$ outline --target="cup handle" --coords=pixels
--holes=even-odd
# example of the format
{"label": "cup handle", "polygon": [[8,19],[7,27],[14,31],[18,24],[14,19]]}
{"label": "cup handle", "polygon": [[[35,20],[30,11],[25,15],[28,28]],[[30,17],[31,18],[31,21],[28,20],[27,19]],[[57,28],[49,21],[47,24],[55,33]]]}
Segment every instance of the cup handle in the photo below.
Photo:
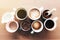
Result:
{"label": "cup handle", "polygon": [[13,11],[16,11],[16,8],[13,8]]}
{"label": "cup handle", "polygon": [[53,12],[56,11],[56,8],[51,9],[53,10],[48,11],[48,15],[49,15]]}
{"label": "cup handle", "polygon": [[42,7],[39,8],[41,9],[39,9],[41,12],[42,13],[44,9],[43,5]]}
{"label": "cup handle", "polygon": [[31,31],[31,34],[34,34],[34,31]]}
{"label": "cup handle", "polygon": [[53,18],[54,21],[57,21],[58,19],[58,17]]}
{"label": "cup handle", "polygon": [[18,10],[16,8],[12,8],[12,11],[9,12],[13,15],[15,15],[15,11]]}

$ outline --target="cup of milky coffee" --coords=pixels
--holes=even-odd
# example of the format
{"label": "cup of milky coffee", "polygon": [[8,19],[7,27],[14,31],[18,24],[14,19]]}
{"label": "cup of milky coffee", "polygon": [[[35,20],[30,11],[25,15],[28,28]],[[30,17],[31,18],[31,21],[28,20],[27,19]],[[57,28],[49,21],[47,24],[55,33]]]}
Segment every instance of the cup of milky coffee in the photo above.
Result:
{"label": "cup of milky coffee", "polygon": [[32,30],[31,33],[32,35],[35,31],[37,33],[42,31],[43,29],[43,23],[41,21],[37,20],[36,20],[32,22],[31,26]]}
{"label": "cup of milky coffee", "polygon": [[28,12],[28,17],[33,20],[36,20],[40,18],[41,16],[41,10],[43,10],[43,7],[40,8],[40,9],[36,7],[31,8]]}
{"label": "cup of milky coffee", "polygon": [[17,19],[22,20],[26,19],[27,15],[27,13],[26,9],[22,8],[18,8],[16,12],[16,17]]}
{"label": "cup of milky coffee", "polygon": [[17,31],[19,27],[19,25],[17,21],[11,21],[7,23],[6,26],[6,30],[11,33],[13,33]]}
{"label": "cup of milky coffee", "polygon": [[25,20],[21,22],[20,25],[20,29],[24,31],[29,31],[31,28],[31,23],[28,21]]}
{"label": "cup of milky coffee", "polygon": [[50,31],[54,30],[56,27],[56,22],[58,18],[56,17],[52,19],[46,19],[44,23],[45,28]]}
{"label": "cup of milky coffee", "polygon": [[42,15],[44,19],[47,19],[51,17],[53,12],[56,11],[56,8],[51,9],[53,10],[48,10],[48,9],[43,11]]}

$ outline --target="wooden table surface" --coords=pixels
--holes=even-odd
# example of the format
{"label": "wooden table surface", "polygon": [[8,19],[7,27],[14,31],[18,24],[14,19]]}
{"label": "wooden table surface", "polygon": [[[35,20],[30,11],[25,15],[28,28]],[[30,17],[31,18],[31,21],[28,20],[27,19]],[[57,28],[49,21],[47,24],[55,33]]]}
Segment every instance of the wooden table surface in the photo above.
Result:
{"label": "wooden table surface", "polygon": [[[0,40],[60,40],[60,0],[0,0]],[[2,24],[1,21],[2,15],[6,12],[12,10],[12,8],[20,8],[21,7],[26,8],[27,12],[30,8],[34,7],[38,7],[39,9],[42,5],[45,9],[49,9],[56,8],[57,10],[58,11],[54,12],[52,18],[56,17],[57,16],[58,17],[57,26],[55,30],[50,32],[44,29],[43,31],[37,34],[33,34],[33,35],[27,32],[24,32],[20,31],[15,33],[11,33],[7,32],[5,28],[5,24]]]}

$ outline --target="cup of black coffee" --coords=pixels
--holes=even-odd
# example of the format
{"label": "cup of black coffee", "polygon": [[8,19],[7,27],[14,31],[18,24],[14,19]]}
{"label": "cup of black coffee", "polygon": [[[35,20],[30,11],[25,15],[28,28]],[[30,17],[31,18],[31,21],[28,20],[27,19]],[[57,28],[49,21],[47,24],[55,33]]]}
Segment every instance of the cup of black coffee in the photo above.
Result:
{"label": "cup of black coffee", "polygon": [[31,23],[28,21],[25,20],[21,22],[20,25],[20,29],[22,29],[24,31],[29,31],[31,28]]}
{"label": "cup of black coffee", "polygon": [[56,17],[52,19],[46,19],[44,23],[45,28],[50,31],[54,30],[56,27],[56,22],[58,18]]}
{"label": "cup of black coffee", "polygon": [[26,19],[27,15],[27,13],[26,9],[22,8],[18,8],[16,12],[16,17],[17,19],[22,20]]}

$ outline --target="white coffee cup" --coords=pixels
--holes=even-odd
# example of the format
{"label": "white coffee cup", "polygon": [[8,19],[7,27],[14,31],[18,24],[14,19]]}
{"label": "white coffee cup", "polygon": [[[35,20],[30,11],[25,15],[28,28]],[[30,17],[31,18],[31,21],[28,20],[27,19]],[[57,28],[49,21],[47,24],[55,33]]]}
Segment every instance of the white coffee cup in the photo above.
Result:
{"label": "white coffee cup", "polygon": [[20,29],[24,31],[29,31],[31,28],[31,23],[27,20],[26,22],[25,20],[21,22],[20,25]]}
{"label": "white coffee cup", "polygon": [[[34,32],[38,33],[42,31],[43,29],[43,23],[41,21],[37,20],[33,21],[33,23],[31,24],[31,28],[32,28],[31,34],[34,34]],[[33,25],[37,26],[40,25],[38,29],[33,28]],[[39,24],[34,24],[35,22],[39,22]]]}
{"label": "white coffee cup", "polygon": [[[51,19],[50,18],[45,20],[44,25],[47,30],[52,31],[56,28],[56,22],[58,18],[56,17],[52,19]],[[50,28],[46,27],[46,22],[48,24],[47,21],[49,21],[50,19],[51,23],[54,23],[53,27],[51,25],[53,24],[49,24],[49,26]],[[49,23],[50,23],[50,22]],[[50,26],[51,26],[51,27]],[[52,28],[51,27],[52,27]]]}
{"label": "white coffee cup", "polygon": [[[16,11],[16,18],[20,20],[23,20],[27,18],[27,13],[26,9],[24,8],[18,8]],[[20,9],[20,11],[23,10],[26,12],[26,14],[24,18],[19,18],[17,14],[17,13]]]}
{"label": "white coffee cup", "polygon": [[32,8],[28,11],[28,17],[33,20],[36,20],[40,18],[41,16],[42,10],[45,8],[41,7],[41,8],[34,7]]}
{"label": "white coffee cup", "polygon": [[[6,29],[8,32],[13,33],[17,31],[19,27],[19,25],[17,21],[14,20],[9,22],[6,24]],[[15,26],[14,27],[14,25],[15,25]],[[11,28],[12,27],[14,28]]]}
{"label": "white coffee cup", "polygon": [[[56,12],[56,8],[54,8],[52,9],[47,11],[46,13],[48,13],[47,17],[53,13],[55,10]],[[44,19],[46,19],[48,18],[45,18],[43,14],[42,14]]]}

